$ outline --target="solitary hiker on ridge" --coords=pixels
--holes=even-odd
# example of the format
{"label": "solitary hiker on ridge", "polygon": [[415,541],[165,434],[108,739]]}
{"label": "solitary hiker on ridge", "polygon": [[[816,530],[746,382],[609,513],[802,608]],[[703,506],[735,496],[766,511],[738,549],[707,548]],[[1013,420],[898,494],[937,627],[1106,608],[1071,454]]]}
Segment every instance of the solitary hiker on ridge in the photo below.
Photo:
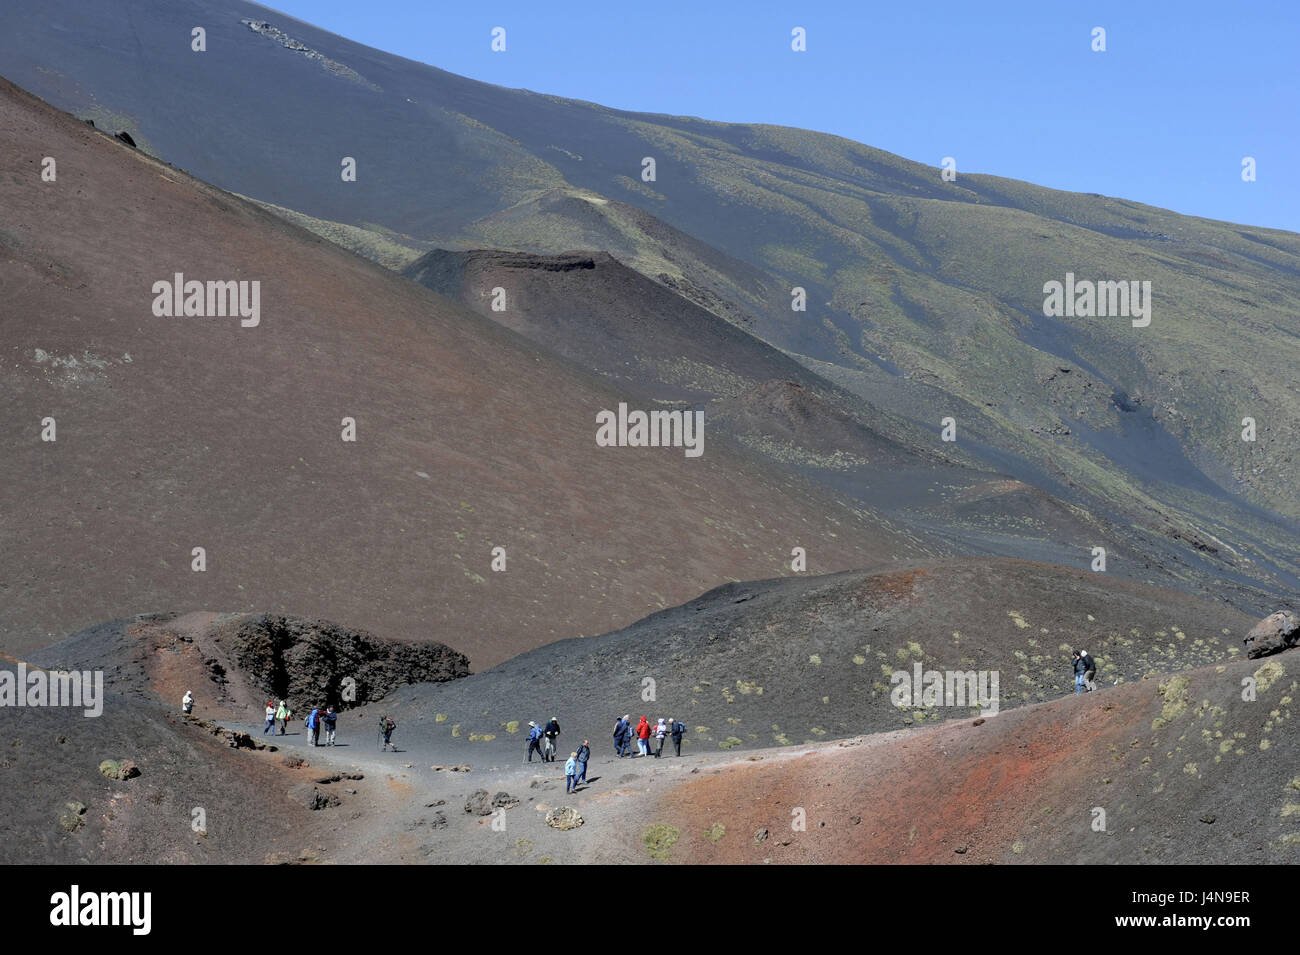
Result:
{"label": "solitary hiker on ridge", "polygon": [[186,714],[191,714],[194,706],[195,700],[191,691],[189,689],[183,697],[182,704],[183,712]]}
{"label": "solitary hiker on ridge", "polygon": [[1085,690],[1085,676],[1087,669],[1087,662],[1082,657],[1079,651],[1075,650],[1072,655],[1072,665],[1074,674],[1076,689],[1076,695],[1082,694]]}
{"label": "solitary hiker on ridge", "polygon": [[1095,690],[1096,664],[1095,660],[1086,650],[1080,651],[1080,657],[1084,663],[1084,678],[1087,691],[1091,692]]}

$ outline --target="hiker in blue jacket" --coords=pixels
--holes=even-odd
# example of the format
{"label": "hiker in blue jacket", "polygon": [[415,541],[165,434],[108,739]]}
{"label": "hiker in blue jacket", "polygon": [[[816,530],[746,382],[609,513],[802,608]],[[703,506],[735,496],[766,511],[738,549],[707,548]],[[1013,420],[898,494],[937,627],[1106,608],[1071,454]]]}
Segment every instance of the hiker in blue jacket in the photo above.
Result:
{"label": "hiker in blue jacket", "polygon": [[306,722],[306,726],[308,731],[308,744],[316,747],[317,743],[319,724],[319,707],[313,707]]}
{"label": "hiker in blue jacket", "polygon": [[528,724],[530,728],[528,739],[527,761],[531,763],[533,754],[535,751],[540,759],[545,763],[545,758],[542,752],[541,747],[542,731],[535,721],[530,720]]}
{"label": "hiker in blue jacket", "polygon": [[577,769],[577,753],[574,751],[565,763],[566,787],[566,794],[576,788],[575,780],[575,776]]}

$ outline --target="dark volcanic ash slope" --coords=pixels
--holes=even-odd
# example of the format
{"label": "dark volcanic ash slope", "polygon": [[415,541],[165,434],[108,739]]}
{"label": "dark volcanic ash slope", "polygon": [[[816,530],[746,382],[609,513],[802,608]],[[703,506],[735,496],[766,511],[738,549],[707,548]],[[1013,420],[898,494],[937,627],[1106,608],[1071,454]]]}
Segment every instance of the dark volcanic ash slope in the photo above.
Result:
{"label": "dark volcanic ash slope", "polygon": [[[690,401],[704,408],[709,432],[729,435],[758,457],[924,530],[923,537],[950,541],[948,553],[994,554],[1068,565],[1094,546],[1105,545],[1119,575],[1142,579],[1163,576],[1133,559],[1124,542],[1125,530],[1037,491],[1042,504],[1030,513],[1009,495],[989,491],[1008,482],[980,459],[897,416],[887,414],[816,375],[770,345],[748,335],[671,288],[651,280],[601,251],[544,255],[486,250],[460,251],[433,250],[404,270],[407,276],[630,390],[660,401]],[[1156,583],[1174,584],[1180,581],[1171,575]]]}
{"label": "dark volcanic ash slope", "polygon": [[[728,396],[769,379],[788,378],[829,388],[794,360],[664,286],[631,269],[604,251],[577,251],[555,256],[490,250],[457,251],[433,250],[406,268],[404,274],[446,296],[633,391],[664,399],[696,400]],[[505,294],[505,310],[494,308],[494,292],[499,287]]]}
{"label": "dark volcanic ash slope", "polygon": [[[997,670],[1003,709],[1073,693],[1070,649],[1086,649],[1098,659],[1102,684],[1129,683],[1152,673],[1232,660],[1254,620],[1224,606],[1090,572],[1013,560],[988,560],[925,566],[876,574],[860,572],[729,585],[602,637],[561,641],[450,685],[401,689],[392,696],[411,732],[462,741],[471,751],[505,745],[521,758],[527,720],[560,716],[566,747],[585,736],[606,748],[617,715],[672,716],[687,724],[694,751],[771,746],[897,729],[968,714],[972,708],[895,707],[889,699],[895,670]],[[642,701],[646,678],[653,680],[654,702]]]}
{"label": "dark volcanic ash slope", "polygon": [[[816,570],[846,569],[928,552],[902,534],[792,477],[707,442],[703,458],[686,458],[680,449],[596,448],[595,415],[626,396],[510,332],[230,195],[204,185],[5,85],[0,93],[0,192],[0,282],[3,286],[0,443],[7,449],[0,470],[10,501],[0,533],[0,638],[9,652],[25,653],[97,621],[139,613],[142,608],[211,606],[323,617],[402,640],[436,640],[466,653],[479,668],[558,638],[609,630],[724,581],[781,574],[796,539],[816,540]],[[153,285],[178,273],[187,280],[260,282],[260,324],[242,328],[239,317],[155,317]],[[41,181],[43,156],[58,160],[57,182]],[[507,572],[489,569],[496,545],[507,548]],[[345,417],[356,422],[356,442],[342,441]],[[46,418],[55,419],[57,441],[41,440]],[[203,548],[206,570],[195,570],[195,548]]]}

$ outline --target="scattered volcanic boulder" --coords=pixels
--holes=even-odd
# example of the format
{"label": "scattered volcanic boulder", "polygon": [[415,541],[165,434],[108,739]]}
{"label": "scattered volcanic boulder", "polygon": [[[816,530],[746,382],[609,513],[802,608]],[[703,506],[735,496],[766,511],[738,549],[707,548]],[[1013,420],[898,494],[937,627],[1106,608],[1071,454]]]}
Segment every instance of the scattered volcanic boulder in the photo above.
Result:
{"label": "scattered volcanic boulder", "polygon": [[406,643],[379,638],[367,632],[345,628],[328,621],[273,614],[258,614],[238,620],[216,634],[217,642],[225,647],[248,680],[262,691],[273,696],[293,700],[346,699],[358,705],[380,699],[396,688],[405,684],[442,682],[469,675],[468,657],[440,643]]}
{"label": "scattered volcanic boulder", "polygon": [[140,771],[134,761],[121,759],[105,759],[99,765],[99,771],[109,779],[124,780],[130,779],[140,775]]}
{"label": "scattered volcanic boulder", "polygon": [[1261,620],[1249,632],[1243,641],[1249,658],[1255,658],[1279,652],[1297,646],[1300,642],[1300,618],[1290,611],[1278,611]]}
{"label": "scattered volcanic boulder", "polygon": [[490,796],[487,790],[480,789],[471,794],[464,806],[464,812],[482,816],[491,815],[496,808],[511,808],[519,804],[519,800],[503,791]]}
{"label": "scattered volcanic boulder", "polygon": [[340,798],[335,794],[324,792],[314,786],[307,802],[308,807],[314,811],[335,807],[341,804]]}
{"label": "scattered volcanic boulder", "polygon": [[580,814],[575,809],[566,806],[551,808],[545,816],[545,821],[548,826],[564,831],[575,829],[583,825],[584,821]]}
{"label": "scattered volcanic boulder", "polygon": [[132,136],[127,131],[120,131],[115,136],[115,138],[132,148],[137,148],[136,144]]}

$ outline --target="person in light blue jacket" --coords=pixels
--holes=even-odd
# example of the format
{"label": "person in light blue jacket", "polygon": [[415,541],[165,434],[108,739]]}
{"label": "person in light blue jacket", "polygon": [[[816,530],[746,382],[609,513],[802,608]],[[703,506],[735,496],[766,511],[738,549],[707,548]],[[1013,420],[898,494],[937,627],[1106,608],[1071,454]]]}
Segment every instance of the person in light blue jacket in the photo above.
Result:
{"label": "person in light blue jacket", "polygon": [[565,765],[566,785],[566,793],[572,792],[576,788],[575,781],[575,775],[577,771],[577,752],[572,752]]}

